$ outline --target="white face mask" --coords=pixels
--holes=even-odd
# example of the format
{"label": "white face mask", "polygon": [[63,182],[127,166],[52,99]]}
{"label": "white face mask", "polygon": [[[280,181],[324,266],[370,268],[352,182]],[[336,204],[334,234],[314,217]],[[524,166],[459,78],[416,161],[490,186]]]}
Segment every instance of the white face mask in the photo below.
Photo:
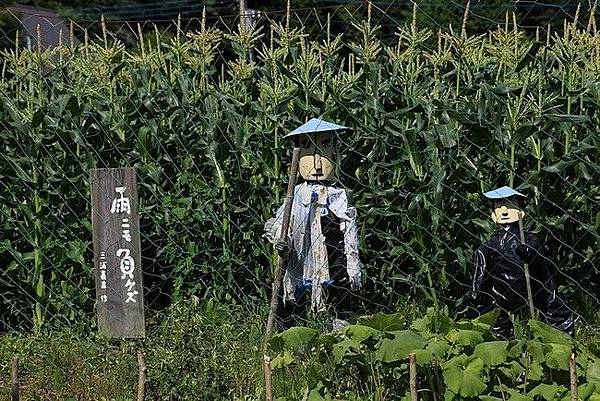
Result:
{"label": "white face mask", "polygon": [[494,209],[491,215],[492,219],[495,223],[502,224],[508,224],[516,222],[521,218],[522,219],[524,215],[524,212],[520,210],[517,204],[506,199],[502,199],[494,201]]}
{"label": "white face mask", "polygon": [[301,150],[300,153],[299,168],[301,176],[308,181],[329,181],[334,178],[335,170],[335,166],[333,163],[333,159],[335,143],[335,139],[329,132],[315,135],[304,135],[298,139]]}

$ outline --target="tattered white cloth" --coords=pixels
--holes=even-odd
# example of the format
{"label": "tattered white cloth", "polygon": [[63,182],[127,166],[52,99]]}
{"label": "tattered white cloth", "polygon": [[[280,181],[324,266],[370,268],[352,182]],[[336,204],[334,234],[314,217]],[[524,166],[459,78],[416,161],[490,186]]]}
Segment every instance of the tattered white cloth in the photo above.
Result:
{"label": "tattered white cloth", "polygon": [[[321,217],[331,213],[340,220],[340,229],[344,235],[344,251],[347,263],[346,267],[352,290],[361,288],[361,269],[358,251],[358,232],[355,208],[349,207],[345,190],[337,187],[305,182],[296,186],[294,195],[288,239],[292,249],[283,281],[284,301],[295,301],[295,290],[307,282],[312,284],[311,305],[311,311],[318,312],[325,310],[325,302],[323,295],[323,284],[330,280],[328,257],[323,233],[321,227]],[[284,206],[283,204],[276,213],[275,217],[268,220],[265,225],[265,237],[272,243],[276,243],[280,237]]]}

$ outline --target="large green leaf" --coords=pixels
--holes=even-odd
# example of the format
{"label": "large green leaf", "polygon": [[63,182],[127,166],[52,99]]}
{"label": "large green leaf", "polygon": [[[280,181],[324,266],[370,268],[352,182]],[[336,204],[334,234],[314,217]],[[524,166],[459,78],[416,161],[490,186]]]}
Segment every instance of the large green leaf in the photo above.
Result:
{"label": "large green leaf", "polygon": [[539,396],[543,399],[547,401],[552,401],[563,396],[567,392],[567,388],[561,385],[541,383],[534,388],[528,392],[528,396],[533,397]]}
{"label": "large green leaf", "polygon": [[388,363],[400,361],[407,361],[409,354],[423,348],[427,342],[421,335],[413,331],[407,330],[393,332],[395,338],[385,338],[381,340],[377,348],[376,355],[376,359],[382,362]]}
{"label": "large green leaf", "polygon": [[477,344],[474,351],[474,355],[482,359],[486,365],[492,365],[492,366],[500,364],[506,361],[508,354],[508,341],[491,341],[493,342],[488,342]]}
{"label": "large green leaf", "polygon": [[484,371],[484,361],[478,357],[461,354],[451,359],[442,365],[444,381],[451,391],[464,397],[474,397],[483,393],[487,387],[483,379],[485,378]]}
{"label": "large green leaf", "polygon": [[356,355],[360,353],[360,344],[352,339],[345,339],[333,345],[332,349],[332,353],[334,357],[334,363],[339,364],[348,356]]}
{"label": "large green leaf", "polygon": [[528,324],[531,331],[536,337],[540,338],[543,342],[548,343],[553,343],[567,345],[572,345],[573,341],[571,337],[567,334],[544,323],[536,320],[530,320]]}
{"label": "large green leaf", "polygon": [[481,331],[471,330],[454,329],[450,331],[446,337],[450,342],[455,343],[462,345],[469,346],[474,346],[484,341]]}
{"label": "large green leaf", "polygon": [[572,352],[572,348],[568,345],[560,344],[550,344],[551,349],[546,355],[546,362],[549,367],[562,370],[569,371],[569,360]]}
{"label": "large green leaf", "polygon": [[390,314],[378,313],[371,316],[363,316],[358,319],[358,323],[361,325],[370,327],[377,330],[384,331],[391,331],[400,330],[404,328],[405,322],[405,315],[399,312]]}
{"label": "large green leaf", "polygon": [[590,362],[588,365],[587,372],[587,379],[590,381],[596,383],[600,388],[600,358],[598,358],[594,357]]}
{"label": "large green leaf", "polygon": [[283,332],[275,335],[270,339],[270,346],[277,352],[279,352],[285,349],[292,350],[296,350],[303,346],[307,346],[313,342],[318,334],[317,330],[305,327],[293,327]]}
{"label": "large green leaf", "polygon": [[381,333],[379,331],[373,328],[367,326],[361,325],[351,325],[344,328],[344,332],[346,336],[350,338],[357,343],[361,343],[366,340],[375,337]]}

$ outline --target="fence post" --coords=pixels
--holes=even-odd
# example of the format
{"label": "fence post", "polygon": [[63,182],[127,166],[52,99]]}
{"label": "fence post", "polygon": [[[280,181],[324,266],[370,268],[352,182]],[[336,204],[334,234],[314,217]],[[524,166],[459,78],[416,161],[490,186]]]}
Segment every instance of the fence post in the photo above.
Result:
{"label": "fence post", "polygon": [[[273,401],[272,388],[272,375],[270,359],[267,354],[268,348],[268,344],[274,324],[275,316],[278,305],[278,297],[284,272],[286,268],[286,259],[280,256],[275,269],[269,312],[263,339],[262,348],[264,359],[265,393],[266,401]],[[290,173],[286,195],[285,206],[283,215],[280,241],[287,241],[288,230],[291,216],[298,165],[300,153],[300,148],[297,142],[293,148],[292,161],[290,168]]]}
{"label": "fence post", "polygon": [[418,401],[417,386],[417,381],[416,358],[416,354],[412,352],[409,356],[409,374],[410,378],[409,379],[410,387],[411,401]]}
{"label": "fence post", "polygon": [[570,381],[571,397],[571,401],[578,401],[578,387],[577,378],[576,361],[576,357],[575,352],[572,352],[569,359]]}
{"label": "fence post", "polygon": [[145,397],[146,372],[146,367],[143,349],[137,349],[138,373],[138,382],[137,397],[137,401],[144,401]]}
{"label": "fence post", "polygon": [[11,383],[11,401],[19,401],[20,397],[19,390],[18,365],[18,359],[15,355],[12,360]]}

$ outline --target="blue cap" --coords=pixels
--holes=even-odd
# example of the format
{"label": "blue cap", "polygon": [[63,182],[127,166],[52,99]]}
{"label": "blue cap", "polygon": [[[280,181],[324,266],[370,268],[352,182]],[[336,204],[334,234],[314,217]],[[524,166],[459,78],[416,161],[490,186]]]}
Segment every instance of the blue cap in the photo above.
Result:
{"label": "blue cap", "polygon": [[347,130],[350,128],[343,126],[328,122],[319,118],[313,118],[301,126],[297,128],[288,134],[283,137],[288,138],[299,135],[307,135],[327,132],[331,132]]}
{"label": "blue cap", "polygon": [[485,197],[492,200],[508,198],[515,196],[526,198],[526,195],[523,194],[507,186],[505,186],[483,193]]}

